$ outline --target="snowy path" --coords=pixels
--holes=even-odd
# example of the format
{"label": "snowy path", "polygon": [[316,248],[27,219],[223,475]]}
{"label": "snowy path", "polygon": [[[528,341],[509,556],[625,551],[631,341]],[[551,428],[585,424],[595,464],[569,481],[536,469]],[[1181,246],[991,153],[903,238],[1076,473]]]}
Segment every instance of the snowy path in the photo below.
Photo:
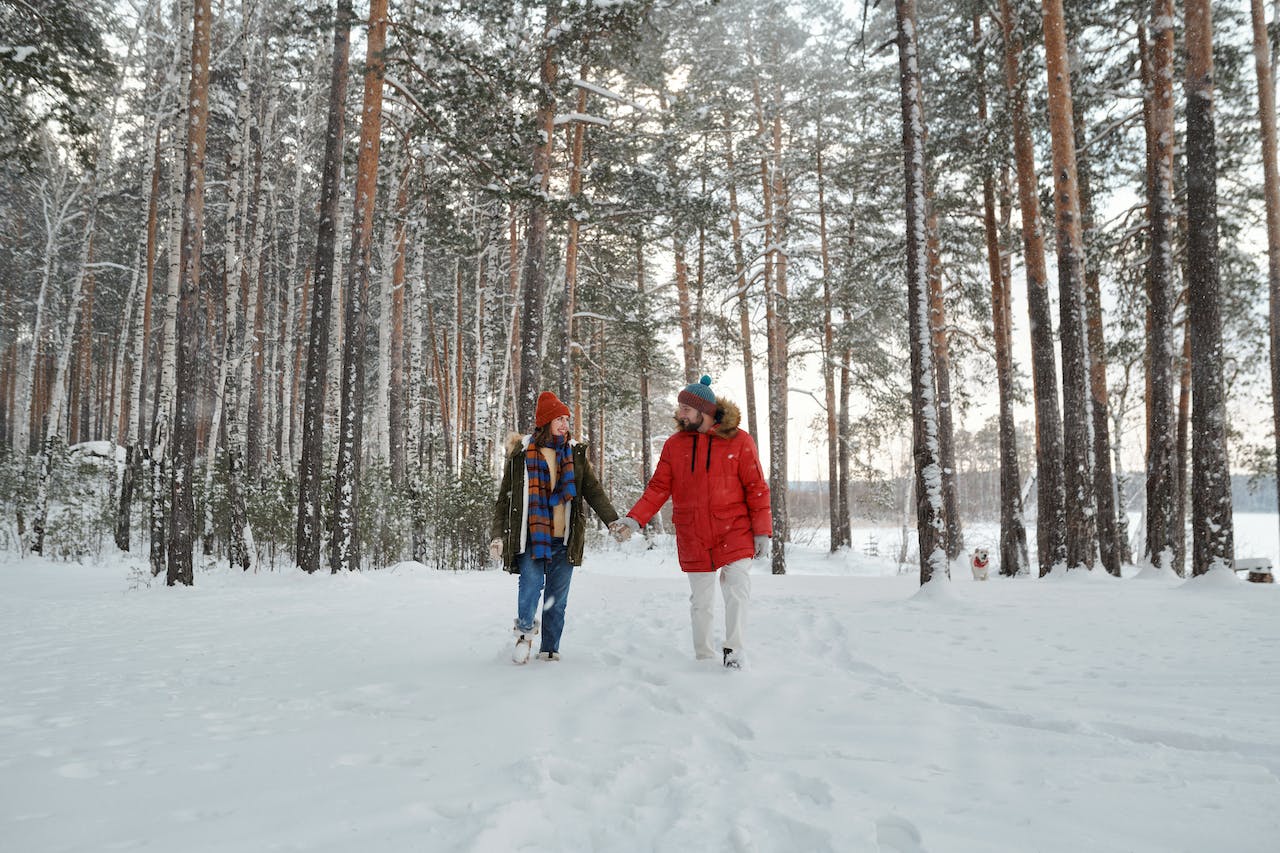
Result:
{"label": "snowy path", "polygon": [[691,659],[685,582],[662,555],[612,552],[596,556],[574,580],[561,662],[514,667],[506,658],[515,579],[498,572],[454,575],[407,569],[349,576],[201,574],[194,590],[130,589],[123,563],[83,568],[30,560],[0,565],[0,849],[16,851],[107,850],[512,851],[1272,851],[1280,838],[1280,588],[1097,578],[952,583],[948,595],[917,597],[914,577],[826,577],[821,556],[799,554],[793,576],[754,575],[750,667],[739,674]]}

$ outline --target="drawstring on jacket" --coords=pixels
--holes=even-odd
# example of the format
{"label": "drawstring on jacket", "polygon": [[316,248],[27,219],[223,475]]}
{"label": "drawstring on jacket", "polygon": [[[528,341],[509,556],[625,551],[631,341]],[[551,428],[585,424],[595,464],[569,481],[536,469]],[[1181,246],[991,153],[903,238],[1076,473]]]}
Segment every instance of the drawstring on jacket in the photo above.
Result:
{"label": "drawstring on jacket", "polygon": [[[696,470],[696,462],[698,446],[699,434],[695,433],[693,441],[694,441],[693,450],[691,457],[690,471],[693,472]],[[709,472],[711,457],[711,448],[712,436],[708,433],[708,440],[706,452],[705,470]]]}

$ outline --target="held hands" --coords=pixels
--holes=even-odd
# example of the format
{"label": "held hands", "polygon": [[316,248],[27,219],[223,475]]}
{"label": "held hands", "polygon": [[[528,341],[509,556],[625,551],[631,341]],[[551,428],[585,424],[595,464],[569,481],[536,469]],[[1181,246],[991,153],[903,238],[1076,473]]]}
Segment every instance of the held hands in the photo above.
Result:
{"label": "held hands", "polygon": [[754,552],[754,558],[759,559],[767,556],[770,552],[770,536],[756,535],[754,538],[755,551]]}
{"label": "held hands", "polygon": [[496,561],[500,560],[502,556],[502,548],[503,542],[501,538],[494,538],[489,545],[489,555],[492,561]]}
{"label": "held hands", "polygon": [[620,543],[626,542],[633,534],[638,533],[640,528],[638,522],[629,516],[622,516],[609,525],[609,529],[615,540]]}

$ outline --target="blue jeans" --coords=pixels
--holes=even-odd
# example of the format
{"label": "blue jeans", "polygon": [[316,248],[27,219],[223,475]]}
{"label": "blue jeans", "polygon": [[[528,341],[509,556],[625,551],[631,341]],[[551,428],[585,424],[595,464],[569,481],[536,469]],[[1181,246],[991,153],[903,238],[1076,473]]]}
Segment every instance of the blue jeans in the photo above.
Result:
{"label": "blue jeans", "polygon": [[550,559],[533,559],[531,547],[517,557],[519,572],[518,607],[517,623],[521,630],[529,631],[533,629],[539,597],[545,591],[541,627],[541,652],[557,651],[564,626],[566,606],[573,568],[569,562],[567,549],[563,540],[552,543]]}

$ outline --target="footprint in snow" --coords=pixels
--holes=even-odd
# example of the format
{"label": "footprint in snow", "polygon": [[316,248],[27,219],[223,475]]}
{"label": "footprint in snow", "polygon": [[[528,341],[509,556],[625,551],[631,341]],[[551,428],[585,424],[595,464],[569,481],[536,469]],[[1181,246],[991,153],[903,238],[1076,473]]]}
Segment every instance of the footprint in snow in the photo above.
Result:
{"label": "footprint in snow", "polygon": [[913,823],[906,819],[895,815],[887,815],[876,820],[876,841],[881,853],[926,853],[919,830]]}

